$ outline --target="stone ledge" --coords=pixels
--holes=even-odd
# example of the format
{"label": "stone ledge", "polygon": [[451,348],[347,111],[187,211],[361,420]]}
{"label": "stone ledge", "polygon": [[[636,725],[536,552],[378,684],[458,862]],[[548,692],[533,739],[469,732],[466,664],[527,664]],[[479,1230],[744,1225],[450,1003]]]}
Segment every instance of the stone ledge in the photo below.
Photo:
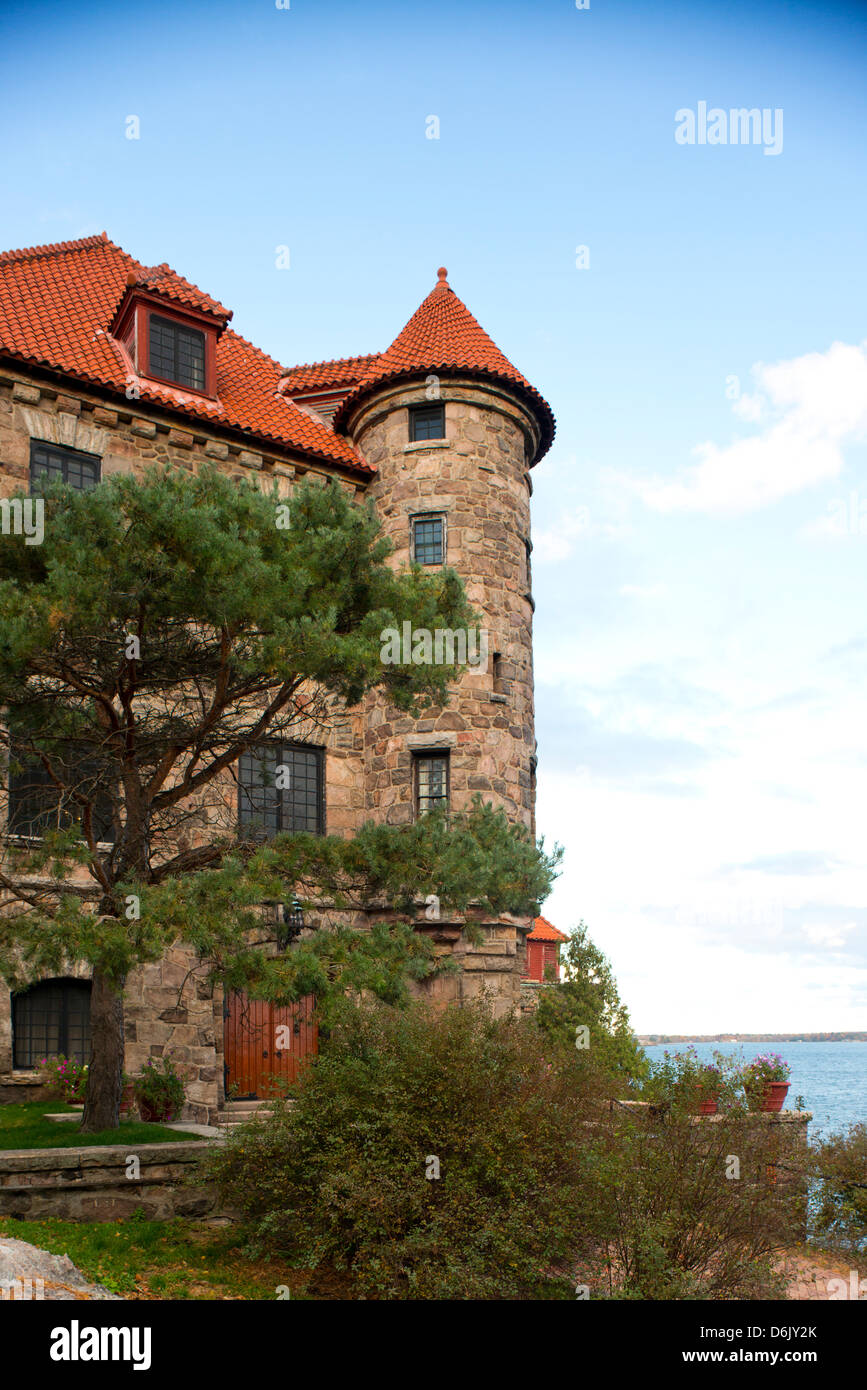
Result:
{"label": "stone ledge", "polygon": [[0,1184],[4,1173],[9,1173],[78,1167],[89,1168],[124,1166],[128,1155],[133,1152],[144,1162],[189,1162],[202,1152],[204,1143],[219,1141],[217,1136],[214,1140],[196,1141],[172,1141],[160,1144],[141,1144],[93,1145],[40,1149],[0,1150]]}
{"label": "stone ledge", "polygon": [[404,446],[403,450],[404,454],[426,450],[442,450],[449,447],[449,441],[445,439],[436,440],[414,441],[409,443]]}
{"label": "stone ledge", "polygon": [[[149,1219],[165,1220],[178,1215],[195,1216],[212,1212],[217,1204],[216,1192],[210,1184],[189,1183],[211,1142],[223,1142],[225,1136],[217,1135],[211,1140],[145,1145],[91,1146],[68,1149],[8,1151],[0,1154],[0,1216],[24,1216],[34,1219],[52,1218],[81,1221],[103,1221],[125,1219],[141,1208]],[[128,1160],[134,1155],[140,1161],[139,1177],[128,1177]]]}
{"label": "stone ledge", "polygon": [[[806,1125],[812,1120],[813,1116],[812,1112],[804,1111],[788,1111],[784,1110],[779,1112],[757,1111],[747,1111],[750,1119],[760,1123],[802,1124]],[[726,1113],[719,1113],[693,1116],[694,1121],[701,1122],[707,1121],[714,1122],[720,1122],[726,1118]]]}

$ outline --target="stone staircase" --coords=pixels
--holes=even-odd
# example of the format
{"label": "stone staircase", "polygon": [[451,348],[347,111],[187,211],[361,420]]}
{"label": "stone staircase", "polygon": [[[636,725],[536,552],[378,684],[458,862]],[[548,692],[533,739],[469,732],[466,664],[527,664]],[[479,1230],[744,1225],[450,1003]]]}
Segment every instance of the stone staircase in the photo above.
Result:
{"label": "stone staircase", "polygon": [[219,1112],[217,1124],[222,1127],[232,1127],[249,1121],[255,1116],[267,1117],[271,1112],[269,1102],[265,1100],[238,1100],[226,1102],[223,1108]]}

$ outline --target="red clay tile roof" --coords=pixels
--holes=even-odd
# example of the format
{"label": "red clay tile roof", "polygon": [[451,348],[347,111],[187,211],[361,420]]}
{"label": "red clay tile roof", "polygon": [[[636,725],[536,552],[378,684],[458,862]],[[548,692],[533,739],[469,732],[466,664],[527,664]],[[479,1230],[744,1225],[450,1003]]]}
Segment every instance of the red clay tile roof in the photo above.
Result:
{"label": "red clay tile roof", "polygon": [[455,371],[472,376],[497,379],[510,384],[532,409],[541,428],[542,438],[534,462],[546,452],[554,437],[555,425],[551,409],[541,395],[508,360],[449,286],[444,268],[440,268],[436,285],[388,349],[381,355],[339,408],[335,416],[335,428],[341,428],[352,407],[378,386],[386,382],[438,371]]}
{"label": "red clay tile roof", "polygon": [[212,315],[226,321],[232,318],[232,312],[172,270],[166,263],[150,268],[142,267],[138,273],[132,272],[133,283],[139,288],[170,297],[183,305]]}
{"label": "red clay tile roof", "polygon": [[533,931],[528,934],[527,940],[539,941],[560,942],[568,940],[568,936],[555,927],[543,917],[539,916],[535,919]]}
{"label": "red clay tile roof", "polygon": [[343,387],[348,389],[358,384],[380,358],[380,353],[298,365],[288,370],[281,383],[281,389],[291,396],[320,391],[337,390]]}
{"label": "red clay tile roof", "polygon": [[[123,394],[130,380],[130,363],[122,347],[108,332],[128,285],[128,275],[143,276],[150,292],[164,292],[174,299],[222,317],[229,311],[166,267],[145,268],[102,234],[75,241],[0,253],[0,354],[40,364],[73,378]],[[258,439],[366,474],[374,473],[348,441],[300,408],[277,388],[287,371],[276,361],[228,329],[217,339],[217,400],[213,400],[134,376],[143,402],[155,402],[185,414],[245,432]]]}

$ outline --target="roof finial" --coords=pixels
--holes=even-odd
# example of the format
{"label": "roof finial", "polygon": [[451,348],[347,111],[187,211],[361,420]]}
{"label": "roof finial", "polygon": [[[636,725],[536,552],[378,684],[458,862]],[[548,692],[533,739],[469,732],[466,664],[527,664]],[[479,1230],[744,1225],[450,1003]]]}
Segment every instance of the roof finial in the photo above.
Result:
{"label": "roof finial", "polygon": [[438,270],[438,282],[447,285],[447,269],[441,265]]}

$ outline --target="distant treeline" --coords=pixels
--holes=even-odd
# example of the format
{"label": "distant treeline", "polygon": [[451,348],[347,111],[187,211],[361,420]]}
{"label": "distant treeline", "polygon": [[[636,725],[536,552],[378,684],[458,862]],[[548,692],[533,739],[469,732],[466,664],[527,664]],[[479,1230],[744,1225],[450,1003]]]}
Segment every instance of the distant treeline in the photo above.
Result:
{"label": "distant treeline", "polygon": [[637,1040],[640,1045],[649,1045],[662,1043],[738,1042],[845,1041],[867,1041],[867,1032],[822,1032],[804,1033],[769,1033],[757,1034],[735,1033],[708,1035],[669,1035],[651,1034],[638,1036]]}

